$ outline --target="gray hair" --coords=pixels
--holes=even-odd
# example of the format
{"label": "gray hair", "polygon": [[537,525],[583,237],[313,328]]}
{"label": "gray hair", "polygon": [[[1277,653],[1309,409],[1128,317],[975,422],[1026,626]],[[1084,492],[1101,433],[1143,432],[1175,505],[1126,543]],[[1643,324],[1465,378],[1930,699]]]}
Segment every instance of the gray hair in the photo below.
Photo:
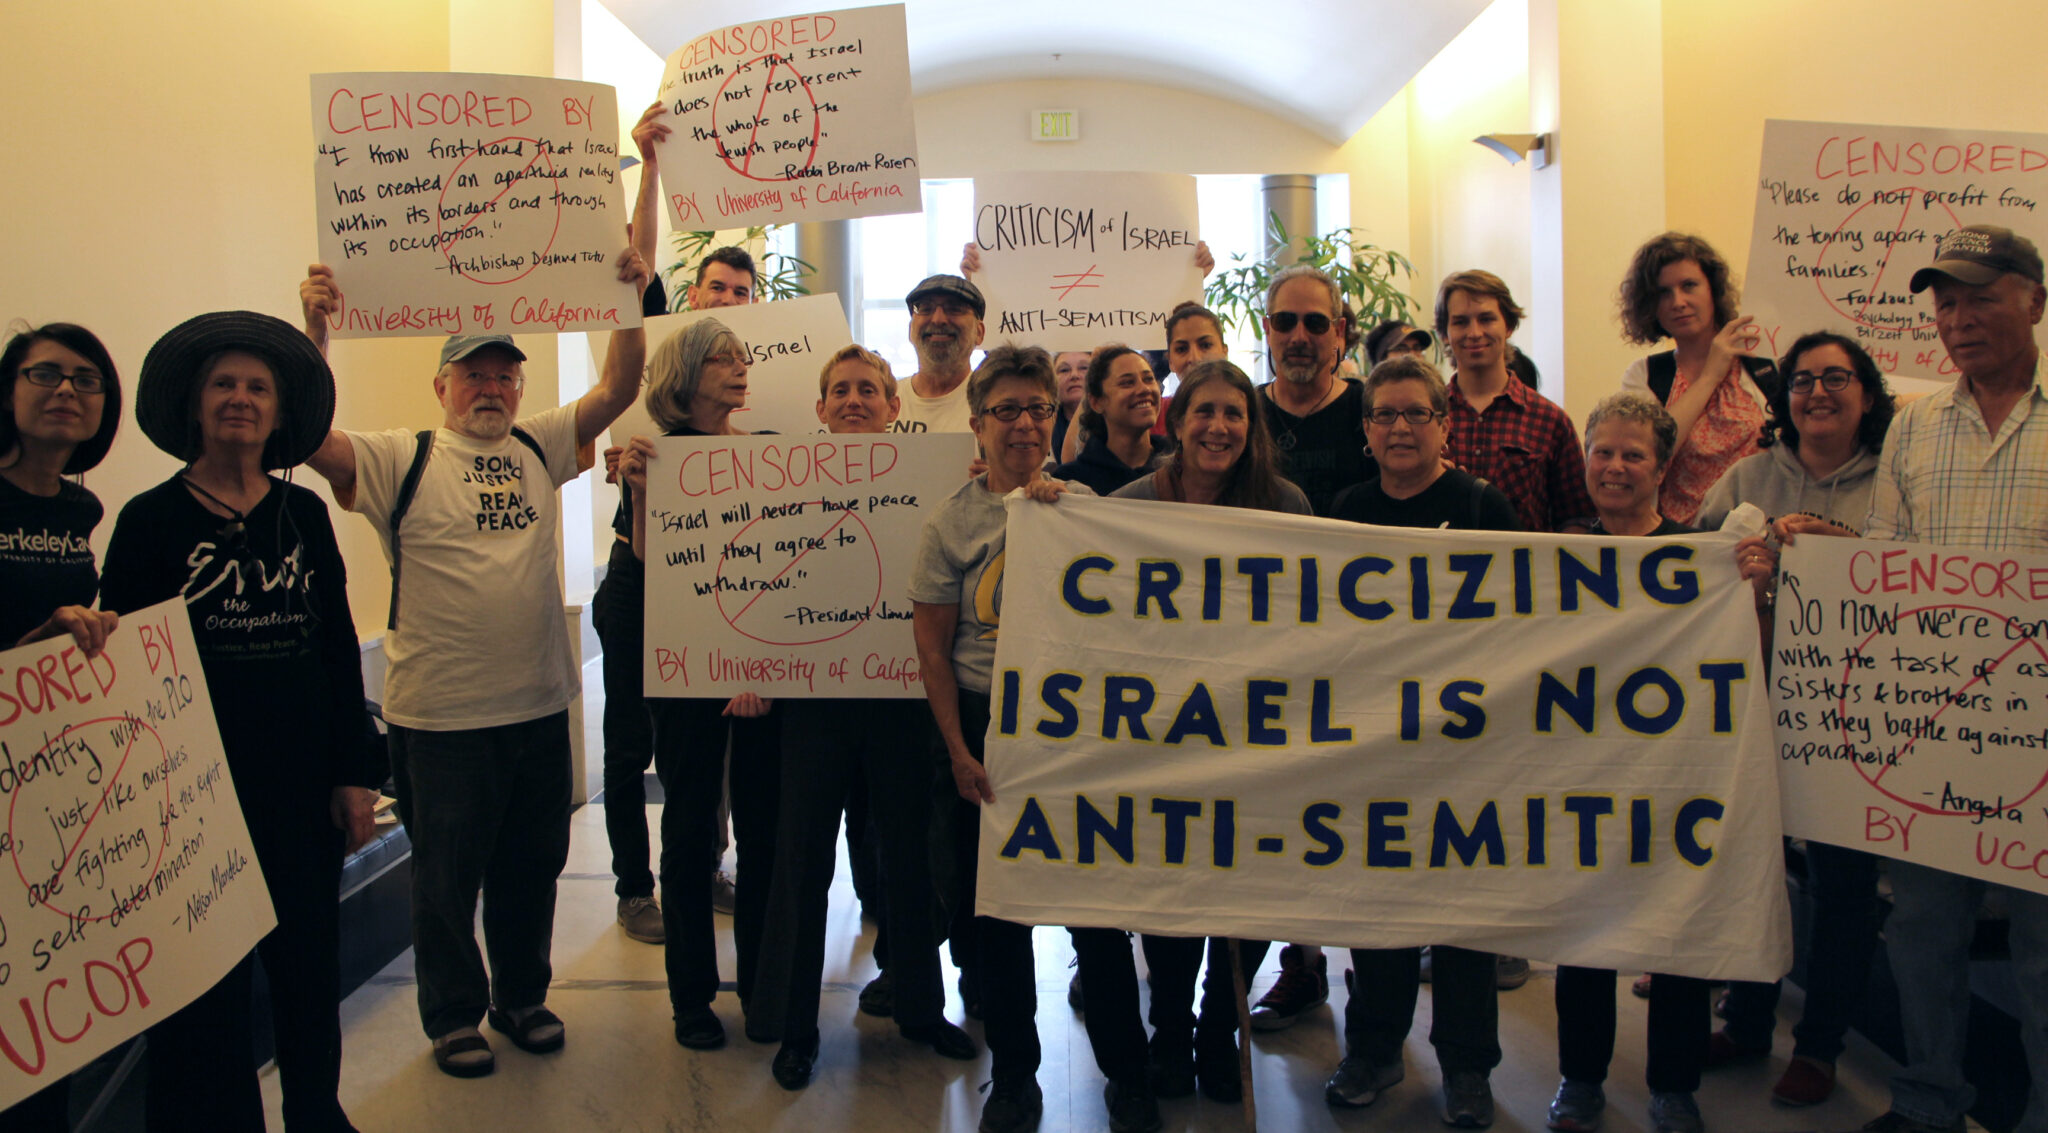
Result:
{"label": "gray hair", "polygon": [[1438,414],[1448,413],[1448,398],[1446,384],[1436,367],[1424,359],[1413,355],[1393,357],[1374,366],[1364,380],[1364,399],[1367,414],[1373,409],[1376,391],[1385,385],[1406,380],[1425,384],[1432,407]]}
{"label": "gray hair", "polygon": [[648,380],[644,403],[650,417],[666,433],[672,433],[688,424],[690,404],[696,392],[705,360],[721,347],[730,344],[735,352],[746,355],[746,346],[726,325],[714,318],[705,318],[692,323],[659,344],[648,360]]}
{"label": "gray hair", "polygon": [[1660,469],[1668,464],[1677,442],[1677,425],[1667,409],[1652,397],[1638,391],[1624,391],[1609,396],[1598,403],[1588,416],[1585,431],[1585,440],[1589,450],[1593,435],[1598,426],[1608,421],[1639,422],[1649,426],[1654,437],[1657,462]]}
{"label": "gray hair", "polygon": [[1288,283],[1301,278],[1313,279],[1325,289],[1329,296],[1329,314],[1333,320],[1343,317],[1343,301],[1339,287],[1330,275],[1310,265],[1298,264],[1283,269],[1273,275],[1268,287],[1265,306],[1268,311],[1272,309],[1279,291]]}

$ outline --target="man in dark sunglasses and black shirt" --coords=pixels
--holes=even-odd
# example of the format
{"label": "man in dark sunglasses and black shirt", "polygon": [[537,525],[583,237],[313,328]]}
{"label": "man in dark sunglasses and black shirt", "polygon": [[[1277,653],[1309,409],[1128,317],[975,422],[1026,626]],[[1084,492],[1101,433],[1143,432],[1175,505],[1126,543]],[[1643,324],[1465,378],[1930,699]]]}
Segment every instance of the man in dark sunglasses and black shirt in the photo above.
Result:
{"label": "man in dark sunglasses and black shirt", "polygon": [[1374,474],[1374,465],[1364,449],[1362,383],[1336,376],[1347,335],[1340,291],[1327,273],[1299,264],[1276,273],[1269,287],[1264,321],[1269,361],[1276,379],[1262,387],[1269,404],[1265,422],[1284,458],[1283,473],[1304,491],[1317,515],[1326,515],[1337,492]]}

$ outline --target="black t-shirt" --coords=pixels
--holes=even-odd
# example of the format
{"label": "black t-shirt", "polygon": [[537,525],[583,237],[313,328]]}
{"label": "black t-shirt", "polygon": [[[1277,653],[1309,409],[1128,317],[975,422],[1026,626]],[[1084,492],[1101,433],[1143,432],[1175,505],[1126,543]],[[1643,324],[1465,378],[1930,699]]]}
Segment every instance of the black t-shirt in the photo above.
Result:
{"label": "black t-shirt", "polygon": [[385,779],[378,746],[368,743],[358,640],[347,601],[345,571],[325,504],[315,494],[272,477],[270,490],[240,526],[207,510],[177,476],[131,500],[120,512],[109,546],[103,579],[103,606],[125,615],[179,595],[184,596],[230,769],[251,825],[282,817],[258,813],[271,806],[302,817],[337,785],[377,786]]}
{"label": "black t-shirt", "polygon": [[1521,527],[1514,505],[1497,488],[1462,470],[1452,469],[1444,471],[1430,486],[1414,496],[1400,500],[1385,494],[1378,479],[1356,484],[1339,494],[1329,514],[1331,518],[1390,527],[1437,528],[1464,530],[1521,531]]}
{"label": "black t-shirt", "polygon": [[23,490],[0,476],[0,585],[6,591],[6,601],[0,604],[0,649],[11,648],[23,635],[43,624],[57,607],[67,605],[91,606],[98,587],[98,578],[88,538],[104,514],[102,505],[90,491],[72,481],[61,481],[57,495],[45,498]]}
{"label": "black t-shirt", "polygon": [[1267,394],[1263,413],[1269,431],[1279,452],[1282,474],[1300,487],[1307,496],[1316,515],[1327,516],[1336,495],[1345,487],[1376,476],[1378,466],[1366,452],[1363,423],[1364,387],[1361,381],[1345,378],[1343,390],[1334,401],[1304,418],[1287,413]]}
{"label": "black t-shirt", "polygon": [[[1699,533],[1699,529],[1673,521],[1659,514],[1660,523],[1656,528],[1642,537],[1658,537]],[[1606,534],[1603,524],[1596,518],[1588,531],[1592,534]]]}

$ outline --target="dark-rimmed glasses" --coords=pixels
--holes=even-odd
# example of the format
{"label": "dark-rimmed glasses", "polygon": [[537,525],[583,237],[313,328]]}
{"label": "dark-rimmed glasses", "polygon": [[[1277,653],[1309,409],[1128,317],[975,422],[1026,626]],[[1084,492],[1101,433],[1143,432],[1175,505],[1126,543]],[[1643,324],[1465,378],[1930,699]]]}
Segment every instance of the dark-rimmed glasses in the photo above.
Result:
{"label": "dark-rimmed glasses", "polygon": [[1856,378],[1852,371],[1840,368],[1828,368],[1817,374],[1809,371],[1796,371],[1790,376],[1788,388],[1793,393],[1810,393],[1816,382],[1827,392],[1841,392]]}
{"label": "dark-rimmed glasses", "polygon": [[105,392],[106,378],[96,370],[82,369],[67,373],[58,367],[45,365],[37,365],[23,368],[19,375],[35,386],[54,389],[69,379],[75,392],[82,394],[95,394]]}
{"label": "dark-rimmed glasses", "polygon": [[986,407],[984,413],[1004,423],[1014,423],[1023,413],[1029,413],[1034,421],[1044,421],[1050,419],[1057,411],[1057,407],[1054,403],[1040,401],[1024,405],[1013,403],[1004,403]]}

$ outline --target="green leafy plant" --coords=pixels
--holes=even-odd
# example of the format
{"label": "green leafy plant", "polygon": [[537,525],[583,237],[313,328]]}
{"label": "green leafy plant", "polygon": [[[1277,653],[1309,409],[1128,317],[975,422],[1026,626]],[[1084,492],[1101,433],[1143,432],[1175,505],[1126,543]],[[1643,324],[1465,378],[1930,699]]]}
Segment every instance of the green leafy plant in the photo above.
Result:
{"label": "green leafy plant", "polygon": [[[1354,229],[1347,227],[1324,235],[1303,237],[1299,256],[1291,261],[1262,258],[1254,260],[1243,254],[1232,257],[1232,266],[1213,275],[1205,287],[1206,304],[1231,326],[1248,326],[1256,340],[1263,341],[1263,318],[1268,288],[1275,273],[1297,263],[1316,267],[1332,277],[1352,311],[1361,334],[1383,320],[1396,319],[1413,323],[1420,308],[1398,282],[1404,275],[1412,285],[1413,265],[1403,254],[1362,241]],[[1280,249],[1283,258],[1291,248],[1290,237],[1277,214],[1268,213],[1269,246]]]}
{"label": "green leafy plant", "polygon": [[[814,266],[797,257],[768,250],[756,256],[756,292],[760,302],[791,298],[811,294],[803,279],[816,271]],[[695,281],[695,272],[704,255],[713,249],[719,233],[712,231],[677,231],[672,234],[672,244],[679,258],[661,271],[669,281],[669,310],[683,310],[685,289]],[[770,226],[754,226],[746,229],[740,246],[766,248]]]}

